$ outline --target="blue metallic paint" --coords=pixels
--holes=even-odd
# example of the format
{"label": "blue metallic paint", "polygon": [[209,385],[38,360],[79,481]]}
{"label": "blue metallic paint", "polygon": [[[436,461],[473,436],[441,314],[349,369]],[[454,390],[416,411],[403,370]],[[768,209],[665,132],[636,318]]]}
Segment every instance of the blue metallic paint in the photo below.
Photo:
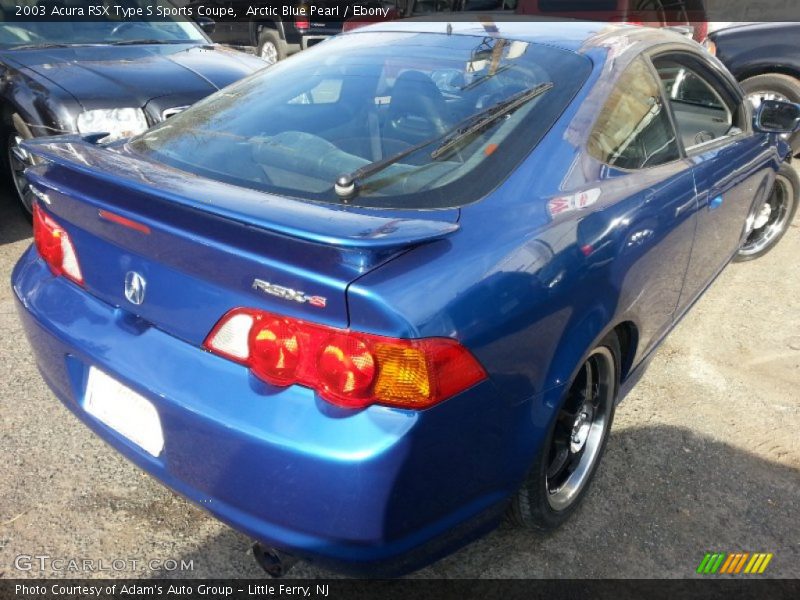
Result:
{"label": "blue metallic paint", "polygon": [[[591,58],[596,68],[583,90],[525,162],[489,196],[459,210],[407,213],[312,206],[214,183],[151,164],[122,148],[103,151],[77,139],[28,145],[52,161],[31,171],[31,178],[52,201],[48,207],[73,238],[91,294],[49,272],[33,248],[22,257],[12,276],[21,315],[44,377],[59,398],[93,430],[132,461],[224,521],[266,543],[348,570],[403,572],[429,562],[493,526],[539,450],[567,384],[591,347],[621,323],[632,333],[619,400],[642,374],[653,350],[730,259],[744,235],[745,218],[766,191],[787,148],[768,135],[747,133],[732,147],[632,174],[603,166],[584,152],[588,125],[629,59],[662,43],[694,52],[695,45],[667,33],[623,29],[626,35],[587,30],[582,39],[567,25],[571,44]],[[358,412],[332,407],[303,387],[275,388],[255,379],[245,368],[197,348],[224,312],[241,304],[358,330],[400,337],[446,336],[458,339],[479,359],[491,378],[431,409],[417,412],[373,406]],[[88,365],[99,366],[152,401],[162,418],[166,443],[162,457],[149,456],[84,412],[81,406]],[[329,297],[328,311],[283,301],[252,291],[252,278],[278,272],[282,284]],[[585,210],[549,217],[547,199],[599,188],[599,200]],[[148,300],[136,309],[123,300],[124,275],[133,268],[148,279]],[[149,225],[149,237],[92,217],[102,207]],[[723,206],[709,211],[708,197],[724,196]],[[214,207],[198,196],[214,197]]]}
{"label": "blue metallic paint", "polygon": [[[492,405],[497,392],[489,380],[460,395],[458,402],[447,402],[422,413],[375,406],[355,412],[337,408],[318,399],[310,390],[297,386],[280,390],[258,381],[239,365],[202,351],[153,327],[127,312],[85,294],[78,286],[52,275],[31,247],[12,274],[21,316],[43,377],[62,402],[113,447],[172,488],[234,526],[262,540],[323,561],[368,564],[400,555],[421,543],[445,534],[452,526],[501,502],[512,490],[507,488],[514,452],[505,439],[504,428],[521,419],[519,406],[498,411]],[[153,458],[84,412],[81,407],[89,364],[99,367],[149,399],[158,409],[168,444],[162,457]],[[461,442],[440,434],[457,420]],[[483,415],[493,412],[499,419],[487,428]],[[474,472],[495,473],[491,478],[474,478]],[[446,471],[459,480],[440,477]]]}

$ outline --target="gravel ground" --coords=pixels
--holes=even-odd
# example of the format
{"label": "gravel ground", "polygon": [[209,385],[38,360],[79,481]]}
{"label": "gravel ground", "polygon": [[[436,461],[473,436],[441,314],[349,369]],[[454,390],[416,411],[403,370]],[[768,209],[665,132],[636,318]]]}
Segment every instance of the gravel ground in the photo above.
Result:
{"label": "gravel ground", "polygon": [[[797,578],[800,561],[800,519],[796,518],[800,485],[800,327],[798,262],[800,255],[800,224],[797,220],[778,248],[762,260],[730,266],[659,350],[647,374],[618,410],[606,457],[591,492],[577,514],[562,529],[545,537],[505,527],[413,576],[526,578],[553,577],[690,577],[706,551],[759,551],[775,553],[766,575]],[[66,575],[55,570],[17,572],[13,565],[17,555],[48,555],[53,558],[136,559],[139,567],[151,560],[192,561],[193,571],[140,570],[134,576],[263,577],[249,551],[250,541],[178,497],[128,463],[82,426],[51,394],[39,376],[16,314],[8,281],[13,264],[30,242],[29,228],[9,199],[0,198],[0,385],[0,456],[0,577]],[[328,577],[331,573],[302,563],[291,572],[295,577]]]}

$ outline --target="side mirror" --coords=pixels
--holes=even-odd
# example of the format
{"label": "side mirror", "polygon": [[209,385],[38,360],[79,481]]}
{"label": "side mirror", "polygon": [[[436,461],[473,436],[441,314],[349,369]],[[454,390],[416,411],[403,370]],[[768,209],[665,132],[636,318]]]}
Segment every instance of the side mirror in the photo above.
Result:
{"label": "side mirror", "polygon": [[784,134],[796,132],[800,126],[800,104],[774,100],[762,100],[755,116],[755,129],[760,132]]}
{"label": "side mirror", "polygon": [[207,17],[197,17],[196,22],[203,32],[210,35],[215,31],[216,25],[215,21]]}

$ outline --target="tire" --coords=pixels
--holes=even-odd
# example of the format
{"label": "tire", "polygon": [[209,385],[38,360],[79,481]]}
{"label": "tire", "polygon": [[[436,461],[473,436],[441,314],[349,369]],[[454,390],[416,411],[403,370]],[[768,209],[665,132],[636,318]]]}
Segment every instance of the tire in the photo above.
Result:
{"label": "tire", "polygon": [[276,31],[271,29],[262,29],[259,35],[256,51],[256,55],[264,61],[268,67],[286,58],[286,48],[285,44]]}
{"label": "tire", "polygon": [[[509,506],[508,519],[514,525],[540,531],[550,531],[564,523],[577,508],[589,489],[603,455],[613,420],[620,373],[620,348],[617,336],[612,333],[607,336],[588,354],[576,376],[570,385],[543,445],[526,479]],[[586,406],[585,393],[587,388],[594,390],[595,384],[598,403],[589,421],[588,431],[582,431],[574,418],[583,412],[581,405]],[[567,470],[557,471],[557,465],[563,463],[570,464],[574,456],[578,463],[570,475]],[[587,367],[592,373],[592,380],[587,382]],[[566,440],[569,446],[564,447],[564,434],[571,433]],[[578,443],[581,437],[580,450],[573,452]]]}
{"label": "tire", "polygon": [[[8,190],[16,200],[25,217],[31,222],[34,196],[23,173],[24,169],[33,164],[28,154],[23,151],[15,150],[21,140],[33,138],[30,130],[16,114],[4,121],[0,125],[0,163],[2,167],[2,175]],[[21,125],[14,126],[15,121]]]}
{"label": "tire", "polygon": [[[741,81],[741,86],[748,98],[757,106],[758,99],[764,95],[779,100],[787,100],[791,102],[800,103],[800,81],[794,77],[781,74],[772,73],[755,76]],[[794,154],[800,153],[800,133],[795,133],[788,138]]]}
{"label": "tire", "polygon": [[756,259],[766,254],[775,247],[790,227],[796,215],[800,198],[800,178],[794,168],[787,163],[783,163],[776,174],[775,184],[768,198],[763,205],[763,209],[751,217],[754,221],[752,230],[734,258],[735,262],[743,262]]}

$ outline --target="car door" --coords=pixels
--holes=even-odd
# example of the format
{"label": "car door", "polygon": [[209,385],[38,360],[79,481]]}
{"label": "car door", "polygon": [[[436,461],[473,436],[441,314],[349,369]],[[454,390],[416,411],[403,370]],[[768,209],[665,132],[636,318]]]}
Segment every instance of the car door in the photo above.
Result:
{"label": "car door", "polygon": [[747,219],[759,190],[771,182],[769,155],[762,136],[753,135],[749,114],[735,89],[705,64],[702,58],[690,53],[673,53],[654,57],[653,63],[663,84],[677,130],[687,156],[692,161],[698,208],[696,234],[679,307],[688,306],[729,261],[741,244]]}
{"label": "car door", "polygon": [[683,156],[661,87],[649,61],[642,57],[634,60],[620,76],[590,132],[586,151],[602,163],[600,187],[602,196],[622,196],[611,215],[601,211],[585,217],[578,228],[581,247],[591,246],[593,253],[604,233],[616,228],[626,232],[615,268],[615,279],[619,276],[619,308],[622,313],[635,316],[643,355],[672,326],[683,286],[683,281],[690,258],[695,229],[696,197],[691,161]]}

